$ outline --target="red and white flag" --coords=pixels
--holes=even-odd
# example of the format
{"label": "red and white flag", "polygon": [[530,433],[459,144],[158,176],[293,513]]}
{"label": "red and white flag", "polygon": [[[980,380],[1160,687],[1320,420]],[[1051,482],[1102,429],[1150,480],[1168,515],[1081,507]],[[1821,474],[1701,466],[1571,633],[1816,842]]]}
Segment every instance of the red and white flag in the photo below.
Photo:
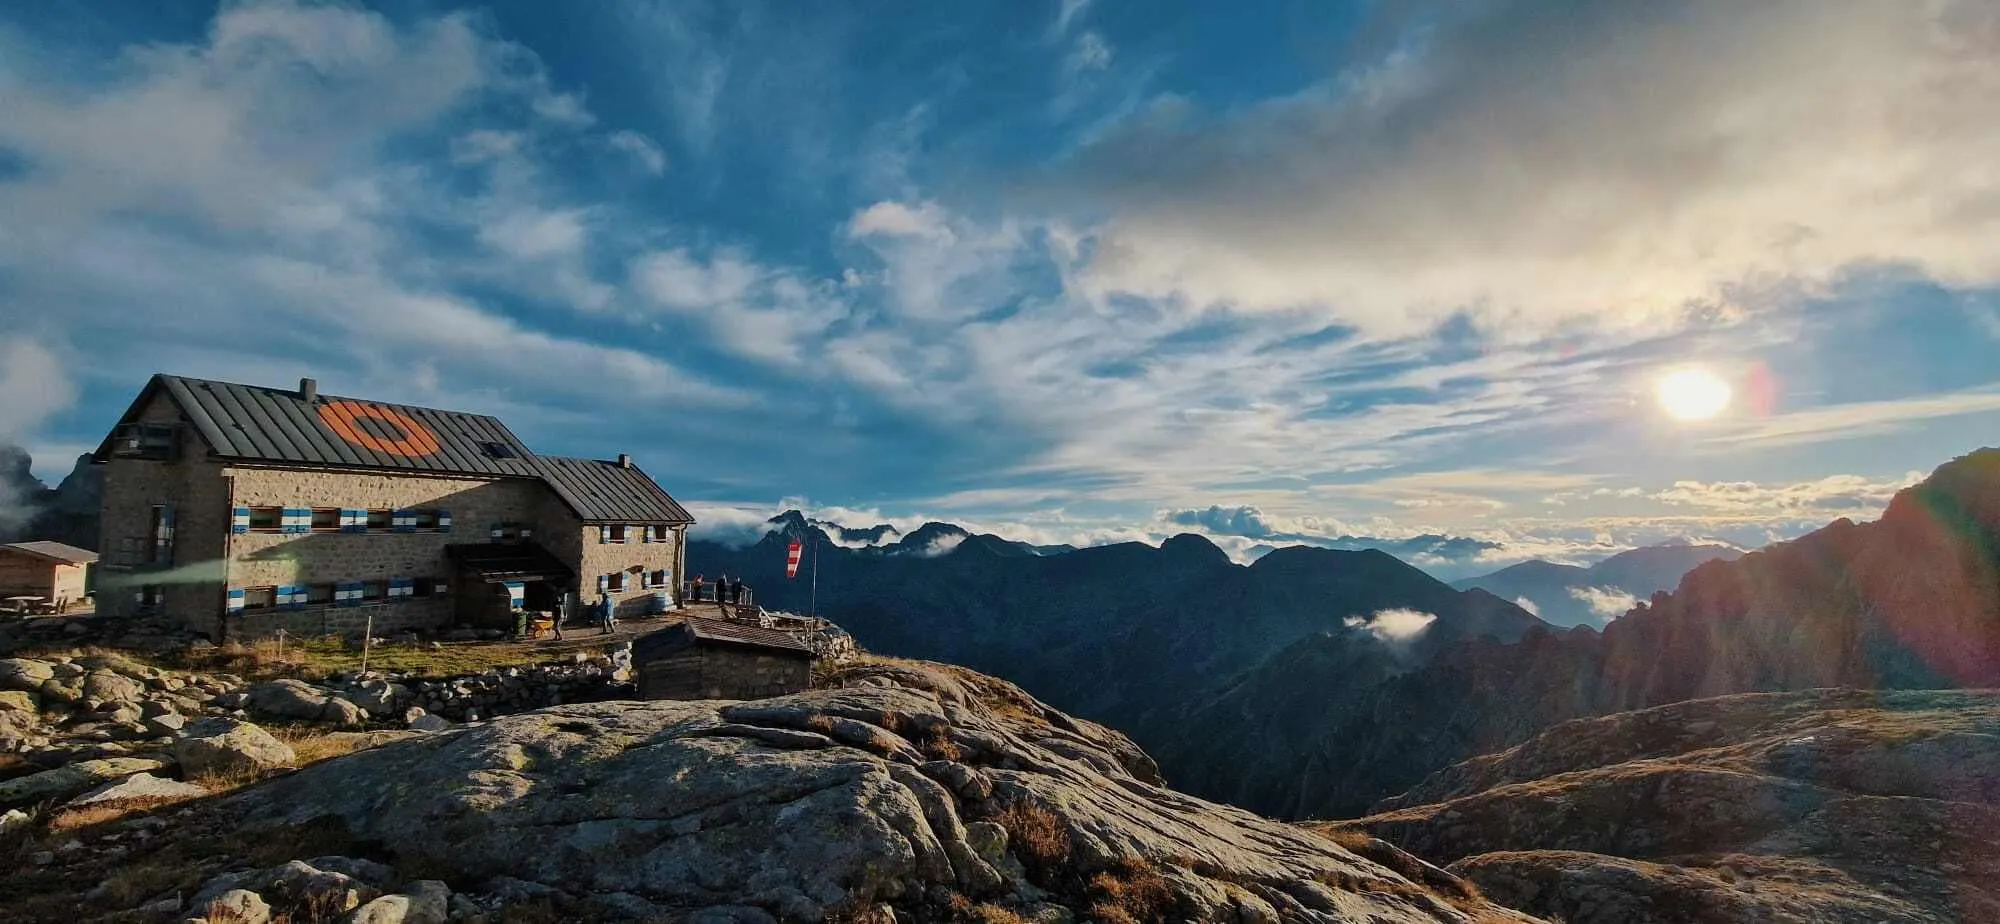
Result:
{"label": "red and white flag", "polygon": [[802,544],[796,540],[792,540],[788,546],[787,578],[795,578],[799,567],[802,555]]}

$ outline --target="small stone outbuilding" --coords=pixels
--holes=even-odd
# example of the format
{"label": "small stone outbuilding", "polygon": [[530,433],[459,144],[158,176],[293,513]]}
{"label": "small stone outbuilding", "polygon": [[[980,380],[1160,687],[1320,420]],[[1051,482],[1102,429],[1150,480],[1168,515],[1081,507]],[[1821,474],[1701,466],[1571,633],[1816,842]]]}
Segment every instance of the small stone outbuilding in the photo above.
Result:
{"label": "small stone outbuilding", "polygon": [[99,559],[96,553],[55,541],[29,541],[0,545],[0,598],[16,596],[35,596],[57,609],[64,609],[83,600],[86,593],[89,566]]}
{"label": "small stone outbuilding", "polygon": [[745,700],[768,698],[804,691],[810,687],[813,652],[805,643],[785,632],[716,619],[690,618],[679,624],[635,639],[632,652],[640,698],[687,700],[710,699]]}

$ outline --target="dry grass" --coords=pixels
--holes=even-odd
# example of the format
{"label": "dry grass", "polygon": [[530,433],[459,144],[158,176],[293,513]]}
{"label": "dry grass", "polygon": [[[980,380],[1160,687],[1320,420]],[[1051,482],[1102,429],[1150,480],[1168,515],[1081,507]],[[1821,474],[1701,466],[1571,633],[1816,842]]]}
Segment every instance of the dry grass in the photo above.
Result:
{"label": "dry grass", "polygon": [[289,746],[297,758],[297,765],[301,767],[350,753],[363,747],[368,740],[366,734],[354,733],[328,733],[321,729],[309,726],[268,727],[272,735]]}
{"label": "dry grass", "polygon": [[808,718],[806,723],[809,728],[825,734],[831,734],[835,726],[831,717],[823,714],[815,714]]}
{"label": "dry grass", "polygon": [[1042,806],[1024,800],[1011,803],[993,819],[1008,832],[1010,848],[1020,857],[1030,873],[1044,882],[1054,882],[1062,865],[1070,859],[1072,846],[1068,831],[1054,813]]}
{"label": "dry grass", "polygon": [[112,801],[59,809],[49,816],[45,825],[46,832],[51,835],[88,828],[137,813],[148,812],[199,797],[146,797]]}
{"label": "dry grass", "polygon": [[1088,884],[1089,916],[1106,924],[1162,924],[1172,921],[1176,903],[1171,886],[1156,868],[1142,860],[1127,857],[1111,868],[1092,877]]}
{"label": "dry grass", "polygon": [[203,787],[213,793],[224,793],[233,791],[260,781],[266,776],[265,772],[259,769],[244,767],[235,767],[226,769],[215,769],[186,776],[187,781]]}
{"label": "dry grass", "polygon": [[1376,839],[1365,830],[1328,825],[1323,827],[1316,827],[1311,830],[1349,851],[1365,855],[1365,852],[1372,850]]}
{"label": "dry grass", "polygon": [[921,743],[920,748],[924,754],[934,759],[960,761],[964,759],[966,752],[950,736],[945,727],[934,727]]}

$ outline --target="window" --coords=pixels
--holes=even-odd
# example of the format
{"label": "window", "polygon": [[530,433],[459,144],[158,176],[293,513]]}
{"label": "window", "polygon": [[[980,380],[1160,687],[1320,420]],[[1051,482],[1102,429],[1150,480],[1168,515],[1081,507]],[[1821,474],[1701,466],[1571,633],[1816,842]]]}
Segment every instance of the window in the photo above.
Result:
{"label": "window", "polygon": [[174,509],[168,505],[153,505],[151,509],[150,526],[149,530],[151,541],[148,556],[148,564],[171,564],[173,560],[174,528]]}
{"label": "window", "polygon": [[361,599],[365,601],[378,601],[387,598],[387,581],[379,580],[362,582],[361,589]]}
{"label": "window", "polygon": [[662,569],[650,571],[650,586],[657,588],[667,586],[667,571]]}
{"label": "window", "polygon": [[516,454],[511,447],[503,443],[490,441],[482,441],[479,445],[483,453],[490,458],[497,459],[509,459],[516,458]]}
{"label": "window", "polygon": [[341,510],[337,508],[316,508],[311,509],[311,529],[315,532],[330,532],[339,531],[341,524]]}
{"label": "window", "polygon": [[177,431],[173,425],[149,424],[131,424],[119,428],[113,444],[113,455],[120,458],[167,460],[173,458]]}
{"label": "window", "polygon": [[412,580],[411,597],[429,597],[434,596],[439,583],[434,579],[420,577]]}
{"label": "window", "polygon": [[532,524],[517,522],[503,522],[493,524],[489,531],[490,538],[495,541],[513,541],[531,538],[533,534]]}
{"label": "window", "polygon": [[283,507],[251,507],[249,527],[251,531],[270,532],[279,532],[283,524]]}
{"label": "window", "polygon": [[144,607],[156,607],[164,604],[164,585],[143,585],[137,595],[139,604]]}
{"label": "window", "polygon": [[669,541],[669,527],[657,525],[648,528],[651,532],[651,541],[656,542],[665,542]]}
{"label": "window", "polygon": [[606,541],[613,543],[623,543],[627,541],[627,526],[620,524],[605,527]]}
{"label": "window", "polygon": [[422,530],[437,530],[440,525],[439,511],[435,510],[414,510],[415,520],[415,529]]}
{"label": "window", "polygon": [[308,603],[322,605],[333,603],[336,586],[330,583],[310,585],[308,589]]}
{"label": "window", "polygon": [[606,580],[607,590],[614,592],[623,592],[626,588],[626,573],[622,571],[609,573]]}
{"label": "window", "polygon": [[276,588],[271,586],[245,588],[243,608],[247,610],[272,608],[276,603]]}
{"label": "window", "polygon": [[372,509],[367,511],[366,524],[368,531],[387,531],[393,528],[393,511],[385,509]]}

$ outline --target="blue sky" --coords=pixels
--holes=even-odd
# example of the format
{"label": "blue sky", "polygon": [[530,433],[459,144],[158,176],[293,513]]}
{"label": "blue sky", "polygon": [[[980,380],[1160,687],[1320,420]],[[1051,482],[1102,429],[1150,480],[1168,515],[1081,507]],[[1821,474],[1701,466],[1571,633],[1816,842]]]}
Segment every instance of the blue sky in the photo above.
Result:
{"label": "blue sky", "polygon": [[[329,393],[496,413],[541,451],[636,458],[721,533],[794,504],[849,522],[947,519],[1035,541],[1093,542],[1203,530],[1238,554],[1269,542],[1455,536],[1418,562],[1452,576],[1538,555],[1582,562],[1637,543],[1712,536],[1754,545],[1843,516],[1870,517],[1912,476],[1993,439],[2000,412],[2000,12],[1980,1],[1594,2],[775,4],[748,2],[169,4],[131,1],[9,7],[0,22],[0,438],[26,444],[49,479],[95,440],[153,370],[278,385],[312,374]],[[1675,422],[1652,396],[1659,376],[1695,364],[1731,382],[1738,400],[1712,420]]]}

